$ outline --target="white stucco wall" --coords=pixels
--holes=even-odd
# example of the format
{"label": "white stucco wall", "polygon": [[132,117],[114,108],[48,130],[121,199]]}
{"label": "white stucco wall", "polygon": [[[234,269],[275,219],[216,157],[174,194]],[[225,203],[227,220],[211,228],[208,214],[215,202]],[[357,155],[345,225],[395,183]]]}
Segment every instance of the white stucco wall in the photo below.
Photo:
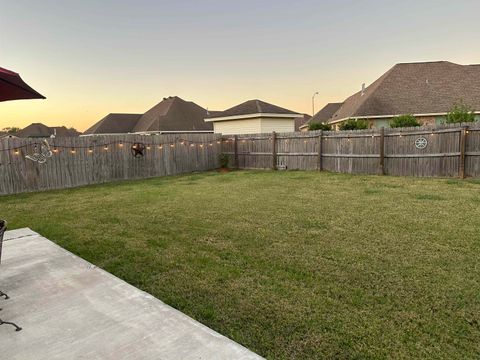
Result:
{"label": "white stucco wall", "polygon": [[261,133],[261,120],[258,118],[254,119],[234,120],[223,121],[214,122],[214,132],[223,134],[227,135],[242,134],[257,133]]}
{"label": "white stucco wall", "polygon": [[294,118],[289,119],[273,118],[261,118],[261,127],[262,133],[267,133],[275,131],[276,132],[295,132],[295,122]]}
{"label": "white stucco wall", "polygon": [[295,122],[293,118],[256,118],[252,119],[231,120],[223,121],[218,121],[214,122],[214,133],[221,133],[226,135],[258,133],[283,132],[293,132],[295,128]]}

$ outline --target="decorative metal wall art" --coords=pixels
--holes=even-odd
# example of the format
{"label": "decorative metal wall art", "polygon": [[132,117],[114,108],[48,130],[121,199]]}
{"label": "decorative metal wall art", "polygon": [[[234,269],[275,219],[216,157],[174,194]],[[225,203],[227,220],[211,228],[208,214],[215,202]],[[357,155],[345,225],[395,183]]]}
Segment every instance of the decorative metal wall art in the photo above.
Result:
{"label": "decorative metal wall art", "polygon": [[415,140],[415,147],[418,149],[425,149],[428,145],[428,140],[424,137],[420,137]]}
{"label": "decorative metal wall art", "polygon": [[142,157],[144,156],[145,146],[143,143],[134,143],[131,148],[132,155],[135,157]]}
{"label": "decorative metal wall art", "polygon": [[40,145],[40,152],[36,152],[37,150],[37,145],[35,145],[35,152],[31,155],[25,155],[26,159],[33,160],[31,161],[37,162],[40,164],[42,164],[46,162],[48,158],[52,157],[53,153],[50,149],[50,145],[46,139],[44,139]]}

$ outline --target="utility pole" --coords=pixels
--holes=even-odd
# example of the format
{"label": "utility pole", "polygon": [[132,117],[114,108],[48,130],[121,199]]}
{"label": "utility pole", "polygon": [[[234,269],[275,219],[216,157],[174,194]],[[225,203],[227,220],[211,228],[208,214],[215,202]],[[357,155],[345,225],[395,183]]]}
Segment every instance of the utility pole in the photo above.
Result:
{"label": "utility pole", "polygon": [[319,92],[315,92],[312,97],[312,116],[316,115],[315,114],[315,96],[319,94]]}

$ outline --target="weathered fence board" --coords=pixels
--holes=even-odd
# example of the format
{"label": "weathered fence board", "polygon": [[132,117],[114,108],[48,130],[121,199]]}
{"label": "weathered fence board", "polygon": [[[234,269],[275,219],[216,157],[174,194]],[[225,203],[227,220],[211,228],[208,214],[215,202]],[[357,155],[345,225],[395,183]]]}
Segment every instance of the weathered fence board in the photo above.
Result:
{"label": "weathered fence board", "polygon": [[[40,149],[42,139],[20,139],[14,138],[0,140],[0,194],[11,194],[32,191],[56,189],[107,182],[116,180],[144,178],[210,170],[218,167],[218,155],[221,149],[220,135],[210,134],[171,134],[154,136],[126,135],[47,139],[54,155],[41,164],[25,158],[27,154],[32,154]],[[144,156],[134,157],[131,148],[134,143],[141,143],[145,145]]]}
{"label": "weathered fence board", "polygon": [[[238,168],[271,169],[275,167],[280,169],[323,170],[346,173],[385,174],[401,176],[444,177],[480,177],[480,123],[444,125],[436,127],[368,130],[356,131],[326,131],[267,134],[254,134],[238,135],[234,138],[223,137],[222,152],[238,158]],[[416,146],[416,141],[421,138],[428,144],[423,148]]]}

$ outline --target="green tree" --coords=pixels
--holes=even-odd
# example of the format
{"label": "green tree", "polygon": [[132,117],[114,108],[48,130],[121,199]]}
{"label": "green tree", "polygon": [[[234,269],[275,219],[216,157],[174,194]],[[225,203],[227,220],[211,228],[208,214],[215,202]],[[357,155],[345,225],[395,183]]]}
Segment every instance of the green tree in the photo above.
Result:
{"label": "green tree", "polygon": [[310,123],[308,128],[310,131],[319,130],[329,131],[333,129],[332,128],[330,124],[328,124],[317,122],[312,122],[314,123]]}
{"label": "green tree", "polygon": [[2,129],[2,132],[10,134],[14,134],[21,130],[19,127],[6,127]]}
{"label": "green tree", "polygon": [[368,125],[367,121],[359,119],[349,119],[340,124],[339,129],[342,130],[355,130],[368,129]]}
{"label": "green tree", "polygon": [[475,116],[473,111],[471,107],[467,105],[462,102],[461,102],[457,104],[454,104],[450,111],[447,113],[446,122],[449,123],[475,122]]}
{"label": "green tree", "polygon": [[391,128],[411,127],[416,127],[422,125],[417,121],[416,117],[410,114],[406,114],[395,117],[390,123]]}

